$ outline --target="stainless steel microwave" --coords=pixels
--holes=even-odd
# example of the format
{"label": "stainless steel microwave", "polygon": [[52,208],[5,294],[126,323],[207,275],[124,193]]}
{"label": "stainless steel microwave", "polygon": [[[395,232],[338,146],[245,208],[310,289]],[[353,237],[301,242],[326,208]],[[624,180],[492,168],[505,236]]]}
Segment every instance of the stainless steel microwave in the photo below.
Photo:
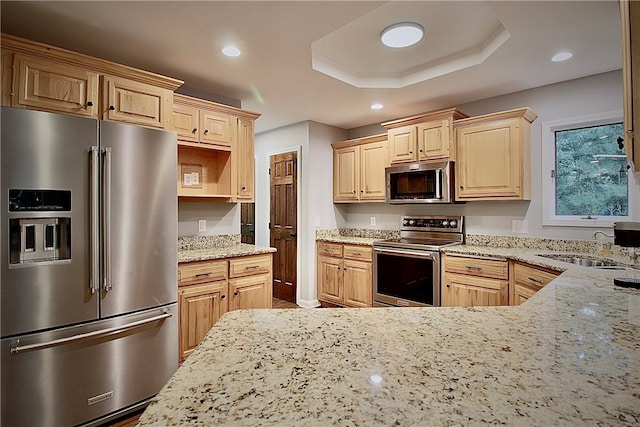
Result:
{"label": "stainless steel microwave", "polygon": [[387,203],[394,204],[435,203],[454,203],[454,162],[419,163],[388,167],[385,169],[386,189],[385,199]]}

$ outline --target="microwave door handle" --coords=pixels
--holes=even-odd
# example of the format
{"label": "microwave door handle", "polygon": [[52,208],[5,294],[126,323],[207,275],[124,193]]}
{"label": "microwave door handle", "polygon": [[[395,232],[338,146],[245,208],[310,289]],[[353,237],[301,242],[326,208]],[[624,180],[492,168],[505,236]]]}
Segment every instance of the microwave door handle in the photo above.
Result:
{"label": "microwave door handle", "polygon": [[442,198],[441,189],[441,184],[442,178],[441,180],[442,174],[442,169],[437,169],[436,172],[435,177],[436,181],[435,186],[435,197],[436,199],[440,199]]}

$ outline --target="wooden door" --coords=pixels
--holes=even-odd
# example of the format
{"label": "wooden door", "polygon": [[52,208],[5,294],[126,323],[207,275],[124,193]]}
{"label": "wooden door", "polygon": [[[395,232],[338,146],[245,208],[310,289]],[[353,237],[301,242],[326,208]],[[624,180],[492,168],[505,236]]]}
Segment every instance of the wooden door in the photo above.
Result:
{"label": "wooden door", "polygon": [[227,281],[221,281],[198,285],[192,285],[179,288],[179,356],[181,361],[191,353],[219,318],[226,312],[227,308],[226,296],[227,292]]}
{"label": "wooden door", "polygon": [[319,300],[325,301],[337,304],[343,304],[343,289],[342,285],[343,281],[343,275],[342,268],[343,262],[341,259],[322,256],[317,256],[317,294]]}
{"label": "wooden door", "polygon": [[488,197],[518,199],[522,194],[520,182],[522,154],[519,148],[521,142],[518,138],[518,120],[504,120],[498,122],[466,127],[459,129],[456,172],[458,186],[457,193],[457,200],[461,200]]}
{"label": "wooden door", "polygon": [[48,111],[67,113],[94,118],[98,118],[98,74],[72,66],[18,54],[14,58],[14,66],[17,70],[14,76],[18,88],[17,95],[12,97],[13,107],[32,108]]}
{"label": "wooden door", "polygon": [[424,123],[418,125],[418,142],[419,160],[427,160],[448,158],[451,156],[450,149],[450,128],[449,121],[447,119],[439,121],[435,121]]}
{"label": "wooden door", "polygon": [[387,142],[378,142],[363,145],[361,148],[361,162],[360,185],[360,200],[375,201],[385,201],[385,168],[387,164]]}
{"label": "wooden door", "polygon": [[489,279],[481,277],[456,274],[447,273],[445,279],[442,306],[497,306],[508,305],[508,281]]}
{"label": "wooden door", "polygon": [[343,282],[344,304],[353,307],[372,307],[372,264],[368,262],[345,260],[343,270]]}
{"label": "wooden door", "polygon": [[417,130],[416,126],[410,125],[412,126],[405,126],[394,129],[390,129],[388,132],[389,158],[391,163],[403,163],[416,161],[417,157],[415,152],[416,146],[416,142]]}
{"label": "wooden door", "polygon": [[177,134],[177,139],[179,140],[199,143],[199,110],[196,108],[179,104],[174,104],[172,113],[173,119],[173,129]]}
{"label": "wooden door", "polygon": [[297,153],[291,152],[270,156],[270,246],[277,248],[273,268],[273,289],[274,297],[285,301],[296,302],[297,252]]}
{"label": "wooden door", "polygon": [[241,203],[241,242],[249,244],[255,244],[255,203]]}
{"label": "wooden door", "polygon": [[238,118],[238,141],[235,149],[237,173],[237,190],[236,194],[239,201],[254,201],[254,178],[255,174],[254,157],[254,121],[249,119]]}
{"label": "wooden door", "polygon": [[236,129],[234,118],[227,114],[203,110],[200,111],[200,125],[201,129],[200,136],[200,142],[210,144],[231,147],[233,142]]}
{"label": "wooden door", "polygon": [[358,190],[360,185],[359,180],[360,149],[356,146],[335,149],[333,155],[333,196],[334,202],[345,201],[357,201],[359,198]]}
{"label": "wooden door", "polygon": [[248,276],[229,280],[229,310],[271,308],[271,297],[268,292],[269,288],[269,274],[260,274],[258,275]]}
{"label": "wooden door", "polygon": [[171,104],[166,105],[172,98],[172,92],[166,89],[114,76],[105,76],[103,84],[103,119],[107,120],[161,128],[169,127],[172,121],[164,115],[170,114]]}

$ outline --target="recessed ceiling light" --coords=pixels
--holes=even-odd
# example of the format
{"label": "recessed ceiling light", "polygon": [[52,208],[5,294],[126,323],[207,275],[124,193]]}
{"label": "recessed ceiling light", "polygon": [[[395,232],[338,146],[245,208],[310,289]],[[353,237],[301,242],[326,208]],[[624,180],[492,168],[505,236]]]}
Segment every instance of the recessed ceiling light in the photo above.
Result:
{"label": "recessed ceiling light", "polygon": [[556,54],[551,58],[551,61],[555,62],[559,62],[564,61],[570,59],[573,55],[572,53],[568,52],[560,52]]}
{"label": "recessed ceiling light", "polygon": [[383,108],[383,104],[377,103],[375,103],[370,106],[370,108],[373,110],[379,110]]}
{"label": "recessed ceiling light", "polygon": [[424,37],[424,29],[420,24],[409,22],[400,23],[394,24],[385,28],[380,35],[381,42],[386,46],[394,48],[401,48],[411,46],[419,42]]}
{"label": "recessed ceiling light", "polygon": [[234,57],[240,56],[241,52],[237,47],[233,46],[226,46],[222,49],[222,53],[227,56]]}

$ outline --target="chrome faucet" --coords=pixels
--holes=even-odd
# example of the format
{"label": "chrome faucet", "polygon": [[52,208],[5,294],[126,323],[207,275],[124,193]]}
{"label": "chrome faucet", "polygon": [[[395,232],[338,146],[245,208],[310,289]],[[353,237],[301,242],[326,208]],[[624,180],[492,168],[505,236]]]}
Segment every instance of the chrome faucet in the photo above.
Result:
{"label": "chrome faucet", "polygon": [[603,242],[597,238],[601,235],[607,237],[614,238],[614,234],[610,235],[602,231],[599,230],[593,233],[593,239],[596,240],[596,251],[598,255],[604,256],[609,255],[612,244],[608,242]]}
{"label": "chrome faucet", "polygon": [[611,235],[599,230],[593,233],[593,240],[597,240],[597,236],[600,234],[607,237],[614,238],[614,236],[612,233]]}

